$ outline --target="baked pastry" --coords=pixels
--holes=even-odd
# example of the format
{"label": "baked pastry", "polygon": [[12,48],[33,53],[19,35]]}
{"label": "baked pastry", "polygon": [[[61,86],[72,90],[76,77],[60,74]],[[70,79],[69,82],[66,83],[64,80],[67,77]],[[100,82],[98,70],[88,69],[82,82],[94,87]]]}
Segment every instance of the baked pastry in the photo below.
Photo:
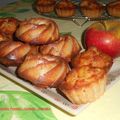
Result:
{"label": "baked pastry", "polygon": [[107,11],[110,16],[119,17],[120,17],[120,0],[117,0],[110,2],[106,5]]}
{"label": "baked pastry", "polygon": [[2,32],[0,32],[0,42],[3,41],[12,40],[8,37],[10,36],[8,36]]}
{"label": "baked pastry", "polygon": [[55,9],[56,14],[60,17],[70,17],[75,15],[76,7],[71,1],[67,0],[62,0],[56,4]]}
{"label": "baked pastry", "polygon": [[104,6],[95,0],[81,0],[80,5],[80,10],[82,14],[82,15],[90,18],[94,18],[101,17],[102,14],[104,10]]}
{"label": "baked pastry", "polygon": [[102,95],[103,95],[104,92],[106,87],[107,76],[105,70],[100,68],[95,68],[88,65],[89,66],[83,66],[79,68],[75,68],[70,71],[67,75],[65,81],[62,82],[59,87],[60,91],[62,91],[64,94],[72,103],[77,104],[83,104],[95,101],[98,98]]}
{"label": "baked pastry", "polygon": [[46,54],[54,55],[55,56],[59,56],[63,58],[68,62],[70,62],[73,57],[77,55],[80,50],[81,49],[79,44],[75,38],[76,37],[74,37],[71,35],[63,35],[65,36],[61,36],[59,40],[53,43],[46,45],[40,46],[40,52],[45,55]]}
{"label": "baked pastry", "polygon": [[9,41],[2,41],[4,42],[0,42],[0,63],[6,66],[17,66],[22,63],[25,57],[30,50],[31,46],[30,48],[30,45],[22,43],[23,42]]}
{"label": "baked pastry", "polygon": [[54,1],[56,0],[36,0],[35,7],[38,13],[40,12],[41,13],[48,13],[54,11],[54,7],[56,2]]}
{"label": "baked pastry", "polygon": [[95,47],[90,47],[89,49],[83,52],[78,54],[75,58],[72,59],[72,63],[71,61],[73,67],[80,67],[85,65],[89,65],[93,67],[102,68],[108,71],[112,65],[113,63],[113,59],[108,55],[102,52]]}
{"label": "baked pastry", "polygon": [[7,35],[9,35],[11,37],[15,32],[20,22],[18,19],[10,17],[6,18],[0,18],[0,31]]}
{"label": "baked pastry", "polygon": [[36,86],[40,88],[55,87],[57,87],[65,77],[69,70],[69,66],[68,65],[64,60],[59,57],[52,56],[48,55],[42,55],[39,54],[35,55],[29,55],[25,58],[24,62],[20,65],[17,71],[19,77],[20,77],[32,83]]}
{"label": "baked pastry", "polygon": [[39,50],[39,46],[31,45],[30,46],[31,48],[27,55],[35,55],[39,53],[40,54]]}
{"label": "baked pastry", "polygon": [[43,18],[31,18],[31,19],[23,21],[21,23],[19,27],[16,31],[16,37],[22,41],[28,43],[37,45],[42,44],[46,44],[51,43],[59,39],[59,30],[57,24],[53,21],[49,19]]}

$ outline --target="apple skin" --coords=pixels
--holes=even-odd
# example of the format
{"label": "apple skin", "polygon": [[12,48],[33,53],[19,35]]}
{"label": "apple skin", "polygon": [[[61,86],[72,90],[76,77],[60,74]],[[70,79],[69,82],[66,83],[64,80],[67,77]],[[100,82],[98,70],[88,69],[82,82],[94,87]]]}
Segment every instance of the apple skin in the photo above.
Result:
{"label": "apple skin", "polygon": [[[94,27],[93,28],[91,27],[87,29],[86,29],[84,38],[86,47],[88,48],[92,46],[94,46],[101,50],[103,52],[109,55],[113,58],[115,58],[119,56],[120,56],[120,37],[117,37],[117,33],[118,34],[120,34],[117,30],[116,34],[114,30],[114,32],[112,31],[101,29],[103,30],[98,29]],[[120,32],[120,30],[118,31]]]}

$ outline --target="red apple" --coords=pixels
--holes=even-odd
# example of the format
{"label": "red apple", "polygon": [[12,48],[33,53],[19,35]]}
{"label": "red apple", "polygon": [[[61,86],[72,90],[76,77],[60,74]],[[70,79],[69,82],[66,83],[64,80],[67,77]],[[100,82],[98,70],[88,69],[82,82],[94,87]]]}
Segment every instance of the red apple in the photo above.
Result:
{"label": "red apple", "polygon": [[106,53],[112,57],[114,58],[120,56],[120,22],[118,21],[104,21],[100,22],[96,22],[89,26],[86,30],[84,36],[85,43],[87,48],[89,48],[91,46],[95,46],[99,49],[105,53]]}

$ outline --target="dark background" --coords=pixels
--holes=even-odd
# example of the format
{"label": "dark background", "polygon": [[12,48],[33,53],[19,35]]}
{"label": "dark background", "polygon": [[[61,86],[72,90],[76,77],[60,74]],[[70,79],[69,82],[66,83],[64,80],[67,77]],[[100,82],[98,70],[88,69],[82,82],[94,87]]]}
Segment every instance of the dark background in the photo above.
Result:
{"label": "dark background", "polygon": [[19,0],[0,0],[0,6],[4,6],[9,3],[14,2]]}

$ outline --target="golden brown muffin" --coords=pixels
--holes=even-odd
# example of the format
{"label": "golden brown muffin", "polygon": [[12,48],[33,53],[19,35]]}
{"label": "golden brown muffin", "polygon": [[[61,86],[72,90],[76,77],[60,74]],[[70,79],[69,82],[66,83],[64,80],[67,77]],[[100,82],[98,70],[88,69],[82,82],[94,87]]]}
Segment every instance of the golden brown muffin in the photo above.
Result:
{"label": "golden brown muffin", "polygon": [[59,30],[57,24],[53,21],[49,19],[43,18],[31,18],[31,19],[23,21],[21,23],[19,27],[16,31],[16,37],[22,41],[28,43],[37,45],[42,44],[46,44],[51,43],[59,39]]}
{"label": "golden brown muffin", "polygon": [[55,8],[56,14],[60,17],[70,17],[75,15],[76,7],[71,1],[67,0],[62,0],[56,4]]}
{"label": "golden brown muffin", "polygon": [[69,66],[68,65],[64,60],[59,57],[52,56],[48,55],[42,55],[39,54],[35,55],[28,55],[25,59],[25,60],[19,67],[17,71],[19,77],[20,77],[32,83],[36,86],[40,88],[55,87],[57,87],[65,77],[69,70]]}
{"label": "golden brown muffin", "polygon": [[71,35],[63,35],[65,36],[61,36],[59,40],[53,43],[46,45],[41,46],[40,48],[40,52],[43,54],[48,54],[56,56],[59,56],[63,58],[68,62],[70,62],[73,57],[78,54],[78,53],[81,49],[79,44],[75,38],[76,37],[74,37]]}
{"label": "golden brown muffin", "polygon": [[0,63],[6,66],[16,66],[22,63],[25,57],[30,50],[31,46],[30,48],[30,45],[22,43],[23,42],[9,41],[2,41],[4,42],[0,42]]}
{"label": "golden brown muffin", "polygon": [[88,50],[78,54],[72,61],[72,66],[75,67],[80,67],[85,65],[89,65],[93,67],[102,68],[108,71],[112,65],[113,63],[113,59],[108,55],[102,52],[95,47],[90,47]]}
{"label": "golden brown muffin", "polygon": [[15,32],[20,22],[18,19],[10,17],[11,18],[7,17],[9,18],[0,18],[0,31],[6,34],[7,35],[8,35],[12,36]]}
{"label": "golden brown muffin", "polygon": [[94,18],[101,17],[102,13],[103,13],[104,9],[103,5],[99,3],[95,0],[81,0],[80,5],[80,10],[84,17],[85,16],[90,18]]}
{"label": "golden brown muffin", "polygon": [[116,0],[114,1],[113,1],[109,3],[108,2],[106,9],[107,7],[107,11],[110,16],[119,17],[120,17],[120,0]]}
{"label": "golden brown muffin", "polygon": [[55,2],[56,4],[55,0],[36,0],[35,7],[38,13],[40,12],[41,13],[48,13],[53,11],[54,10]]}
{"label": "golden brown muffin", "polygon": [[96,68],[89,66],[83,66],[79,68],[75,68],[67,74],[65,81],[62,82],[62,84],[60,84],[59,88],[72,103],[77,104],[83,104],[95,101],[98,98],[102,95],[103,95],[104,91],[105,91],[107,78],[106,73],[104,69]]}

